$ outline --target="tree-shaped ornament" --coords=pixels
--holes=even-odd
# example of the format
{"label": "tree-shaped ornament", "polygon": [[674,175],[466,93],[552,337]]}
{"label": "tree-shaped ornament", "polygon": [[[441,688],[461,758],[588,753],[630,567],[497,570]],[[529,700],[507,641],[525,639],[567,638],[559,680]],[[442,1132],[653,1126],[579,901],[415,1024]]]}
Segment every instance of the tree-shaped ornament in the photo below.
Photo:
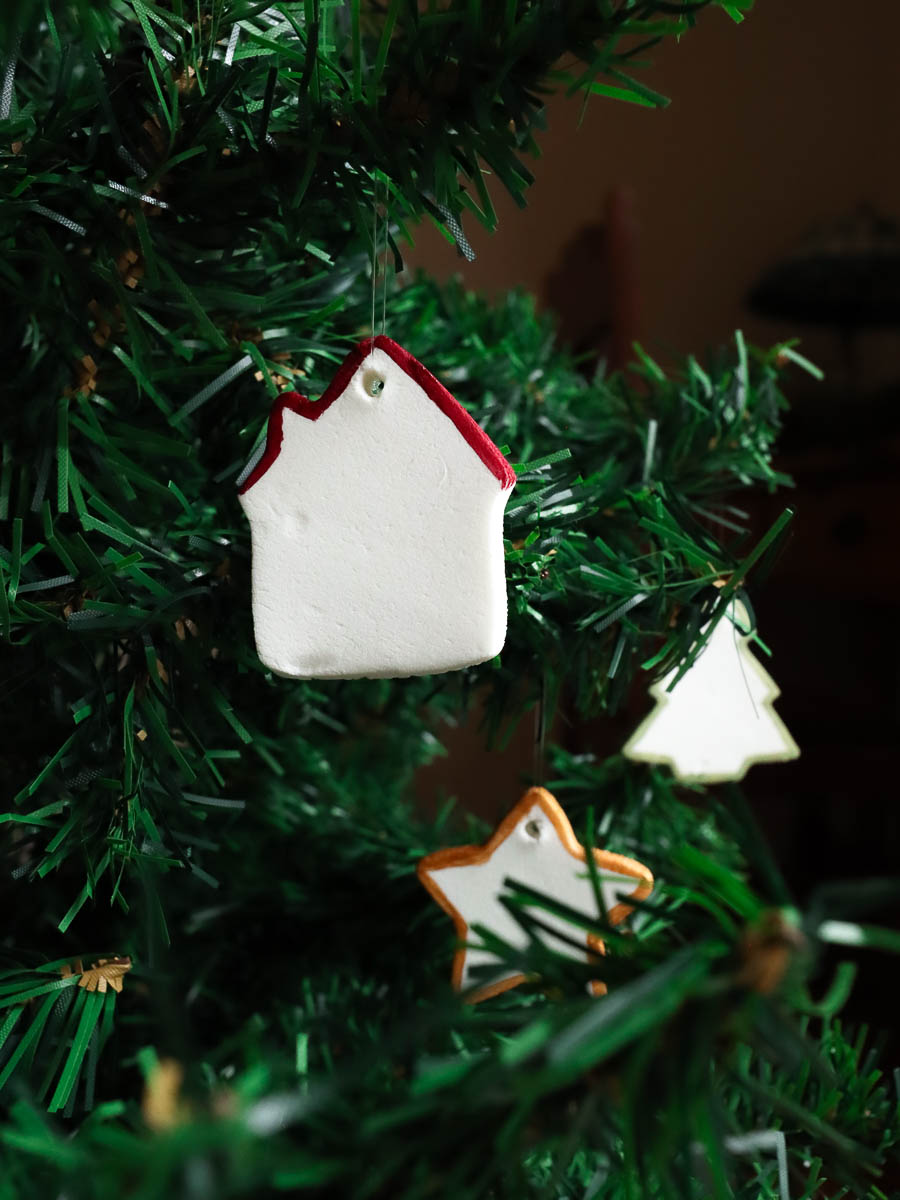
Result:
{"label": "tree-shaped ornament", "polygon": [[364,340],[349,354],[325,393],[314,403],[293,392],[280,395],[270,416],[264,452],[241,485],[240,500],[251,524],[253,628],[260,660],[279,675],[301,678],[394,677],[450,671],[488,660],[498,654],[505,640],[507,614],[502,514],[515,480],[513,469],[486,433],[430,372],[397,344],[383,336]]}
{"label": "tree-shaped ornament", "polygon": [[791,760],[799,755],[799,748],[772,705],[781,692],[749,648],[752,630],[746,606],[734,600],[712,631],[693,664],[673,688],[668,690],[677,674],[677,667],[649,689],[657,704],[622,749],[625,756],[633,760],[668,765],[679,780],[711,783],[742,779],[753,763]]}
{"label": "tree-shaped ornament", "polygon": [[[470,929],[478,924],[516,948],[528,945],[528,934],[501,901],[508,880],[522,883],[582,913],[599,915],[595,888],[586,864],[585,849],[577,840],[564,810],[547,790],[536,786],[528,791],[484,845],[454,847],[432,853],[418,862],[418,878],[436,901],[452,918],[461,944],[453,961],[452,982],[458,990],[474,989],[467,998],[474,1003],[519,985],[526,977],[505,964],[490,950],[468,942]],[[628,902],[647,897],[653,885],[652,872],[634,859],[598,849],[593,850],[608,923],[617,925],[632,912]],[[604,951],[602,940],[579,929],[557,915],[535,909],[543,925],[560,934],[541,932],[548,946],[569,957],[588,960]],[[572,943],[582,936],[585,950],[581,953]],[[593,985],[594,994],[602,994],[606,988],[599,982]]]}

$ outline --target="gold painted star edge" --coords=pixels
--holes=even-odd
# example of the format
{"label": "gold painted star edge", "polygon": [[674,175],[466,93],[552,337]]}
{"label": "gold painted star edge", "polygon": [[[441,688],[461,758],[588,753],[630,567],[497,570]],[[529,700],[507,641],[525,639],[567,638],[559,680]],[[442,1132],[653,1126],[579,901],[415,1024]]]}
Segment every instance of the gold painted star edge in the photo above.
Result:
{"label": "gold painted star edge", "polygon": [[[553,826],[565,850],[581,863],[586,861],[585,849],[578,841],[566,814],[553,795],[542,787],[530,788],[483,845],[464,845],[436,851],[422,858],[417,865],[417,876],[424,887],[443,910],[452,918],[459,941],[465,944],[469,931],[468,923],[432,877],[431,872],[451,867],[472,866],[487,862],[514,831],[520,821],[537,805]],[[593,854],[598,869],[632,877],[642,882],[628,896],[629,902],[644,899],[653,889],[653,875],[643,864],[626,856],[595,848]],[[468,1003],[477,1003],[515,987],[525,981],[526,975],[519,973],[476,989],[466,997]],[[451,978],[454,989],[461,990],[466,954],[466,945],[461,945],[454,955]],[[632,912],[633,905],[621,901],[607,912],[609,924],[619,924]],[[586,956],[605,953],[604,943],[598,936],[588,934],[586,938]],[[605,985],[596,981],[591,987],[596,996],[606,992]]]}

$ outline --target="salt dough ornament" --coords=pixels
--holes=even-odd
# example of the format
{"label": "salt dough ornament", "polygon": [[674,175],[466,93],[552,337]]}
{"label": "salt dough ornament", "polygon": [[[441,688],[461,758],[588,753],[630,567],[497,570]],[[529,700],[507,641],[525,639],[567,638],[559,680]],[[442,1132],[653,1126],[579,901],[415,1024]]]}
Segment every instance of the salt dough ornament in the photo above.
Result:
{"label": "salt dough ornament", "polygon": [[[541,787],[530,788],[484,846],[463,846],[438,851],[423,858],[416,868],[419,879],[435,900],[453,919],[460,942],[464,942],[472,925],[482,925],[514,947],[526,947],[529,936],[500,901],[506,879],[523,883],[585,914],[597,914],[596,896],[585,861],[585,850],[576,839],[567,816],[553,796]],[[614,925],[623,921],[632,909],[625,901],[644,898],[652,890],[653,876],[641,862],[594,848],[607,920]],[[456,953],[452,969],[453,986],[466,990],[479,980],[482,984],[467,998],[474,1003],[519,985],[526,976],[506,967],[491,951],[464,944]],[[540,909],[540,920],[570,940],[580,932],[562,918]],[[546,944],[565,956],[578,959],[579,953],[570,942],[543,932]],[[584,960],[603,952],[603,941],[592,935],[585,935]],[[475,969],[498,964],[497,973],[485,975]],[[606,991],[602,983],[592,985],[595,995]]]}
{"label": "salt dough ornament", "polygon": [[253,618],[257,650],[261,661],[279,675],[301,678],[393,677],[444,672],[486,661],[498,654],[505,640],[507,614],[502,514],[516,478],[510,465],[473,418],[419,362],[390,339],[381,336],[358,343],[318,402],[292,392],[280,395],[270,415],[265,450],[238,493],[251,525]]}
{"label": "salt dough ornament", "polygon": [[772,705],[780,690],[749,649],[751,623],[745,605],[734,600],[728,613],[720,619],[695,661],[671,692],[666,690],[677,673],[677,668],[648,689],[657,704],[625,745],[623,755],[636,761],[666,764],[681,781],[718,782],[742,779],[753,763],[792,760],[800,754],[797,745]]}

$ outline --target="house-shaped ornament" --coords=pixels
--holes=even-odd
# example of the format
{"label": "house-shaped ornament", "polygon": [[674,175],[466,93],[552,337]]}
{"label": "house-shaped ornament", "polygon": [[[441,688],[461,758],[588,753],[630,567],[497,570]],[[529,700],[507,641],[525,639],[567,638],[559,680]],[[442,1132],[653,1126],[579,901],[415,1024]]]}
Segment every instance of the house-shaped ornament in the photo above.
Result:
{"label": "house-shaped ornament", "polygon": [[394,677],[449,671],[491,659],[502,649],[507,627],[502,514],[516,478],[507,460],[469,414],[417,360],[384,336],[362,341],[347,358],[318,402],[291,392],[279,395],[269,420],[265,450],[240,489],[240,500],[251,524],[253,614],[257,651],[262,662],[279,675],[302,678]]}

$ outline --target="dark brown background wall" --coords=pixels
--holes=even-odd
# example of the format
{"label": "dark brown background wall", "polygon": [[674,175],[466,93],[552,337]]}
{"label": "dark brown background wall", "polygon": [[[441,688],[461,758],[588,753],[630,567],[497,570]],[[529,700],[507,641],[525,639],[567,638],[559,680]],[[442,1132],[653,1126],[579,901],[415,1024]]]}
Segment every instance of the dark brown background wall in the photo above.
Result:
{"label": "dark brown background wall", "polygon": [[[815,387],[796,375],[786,384],[793,403],[779,464],[796,477],[795,491],[754,505],[759,532],[789,502],[796,510],[792,539],[771,578],[753,593],[763,638],[775,650],[771,669],[784,691],[778,707],[803,750],[799,763],[751,770],[748,791],[792,883],[801,897],[826,879],[877,873],[897,875],[900,858],[900,586],[900,470],[900,333],[896,325],[848,339],[798,319],[768,320],[749,313],[744,298],[756,279],[814,229],[826,229],[862,204],[900,221],[897,73],[900,15],[895,0],[848,5],[837,0],[761,0],[742,26],[715,11],[702,14],[696,31],[654,53],[654,65],[641,77],[674,101],[660,112],[594,97],[581,116],[581,99],[553,98],[528,208],[520,212],[493,187],[501,225],[493,238],[467,223],[478,260],[465,265],[433,230],[423,228],[410,262],[442,277],[461,271],[467,286],[490,294],[525,286],[562,313],[565,331],[587,341],[624,302],[627,329],[666,363],[729,339],[738,326],[758,344],[801,334],[803,352],[827,370],[827,381]],[[505,755],[486,754],[471,730],[449,734],[451,757],[422,777],[422,797],[448,791],[491,818],[510,805],[532,764],[531,729],[524,729]],[[891,1022],[895,1012],[883,980],[891,961],[868,956],[856,1011]],[[594,255],[589,228],[603,224],[611,192],[629,263],[611,274],[601,248]],[[621,730],[615,725],[598,739],[621,745]]]}
{"label": "dark brown background wall", "polygon": [[[548,105],[548,126],[525,211],[515,208],[496,183],[491,189],[501,224],[492,237],[468,221],[466,230],[478,258],[464,265],[433,228],[424,227],[410,261],[441,277],[460,271],[473,290],[496,294],[517,285],[539,293],[564,256],[564,248],[578,229],[602,217],[606,193],[616,185],[631,190],[638,229],[639,335],[654,352],[700,351],[742,327],[751,340],[766,341],[798,332],[794,325],[773,326],[750,317],[741,303],[745,292],[763,267],[779,257],[813,226],[827,224],[862,201],[900,217],[900,150],[897,91],[900,18],[895,0],[867,0],[860,6],[836,0],[761,0],[740,26],[718,11],[702,13],[695,31],[650,53],[654,64],[640,76],[673,101],[661,112],[593,96],[584,110],[581,98],[554,97]],[[805,349],[827,368],[834,359],[828,341],[807,332]],[[897,334],[879,340],[879,364],[900,354]]]}

